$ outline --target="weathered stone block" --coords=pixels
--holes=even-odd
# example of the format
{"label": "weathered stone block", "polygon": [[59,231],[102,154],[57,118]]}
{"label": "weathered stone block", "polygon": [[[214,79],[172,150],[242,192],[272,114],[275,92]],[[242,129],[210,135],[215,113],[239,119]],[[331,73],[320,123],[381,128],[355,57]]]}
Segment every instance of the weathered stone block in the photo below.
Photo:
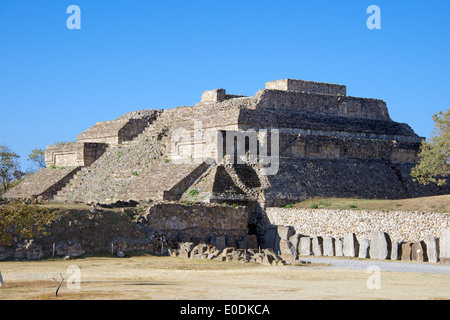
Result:
{"label": "weathered stone block", "polygon": [[230,236],[227,236],[226,246],[229,247],[233,248],[237,248],[237,245],[235,240],[234,237]]}
{"label": "weathered stone block", "polygon": [[290,241],[286,240],[281,240],[280,243],[281,258],[287,262],[285,263],[291,264],[295,263],[294,262],[297,257],[297,252],[293,245]]}
{"label": "weathered stone block", "polygon": [[329,236],[325,236],[323,242],[323,255],[326,256],[335,256],[335,239]]}
{"label": "weathered stone block", "polygon": [[[59,243],[55,246],[56,251],[56,255],[63,256],[77,257],[82,255],[86,252],[85,251],[81,245],[76,241],[69,241],[71,240]],[[121,251],[121,248],[117,249]]]}
{"label": "weathered stone block", "polygon": [[274,247],[275,252],[279,252],[280,250],[280,240],[289,240],[289,239],[293,234],[292,228],[288,226],[281,226],[281,225],[277,227],[277,234],[275,242],[275,249]]}
{"label": "weathered stone block", "polygon": [[374,231],[371,235],[371,241],[370,250],[369,255],[370,253],[370,258],[374,259],[383,260],[390,258],[391,250],[391,243],[392,243],[388,234],[384,232],[380,231]]}
{"label": "weathered stone block", "polygon": [[218,250],[221,250],[225,249],[226,245],[226,237],[224,236],[216,236],[215,239],[215,245]]}
{"label": "weathered stone block", "polygon": [[401,244],[401,260],[404,261],[411,261],[412,257],[411,255],[412,253],[412,247],[413,243],[410,242],[406,242]]}
{"label": "weathered stone block", "polygon": [[43,258],[44,256],[41,245],[37,245],[32,242],[34,241],[31,241],[24,244],[25,245],[20,245],[15,251],[15,256],[14,254],[15,259],[24,260],[22,259],[31,260],[39,260]]}
{"label": "weathered stone block", "polygon": [[422,262],[427,261],[427,255],[425,245],[426,244],[422,241],[418,241],[413,244],[411,248],[411,257],[412,261]]}
{"label": "weathered stone block", "polygon": [[226,92],[226,90],[224,89],[216,89],[212,90],[204,91],[201,98],[201,102],[221,102],[225,100]]}
{"label": "weathered stone block", "polygon": [[400,260],[401,258],[401,245],[397,242],[393,242],[392,245],[391,251],[391,255],[390,259],[393,260]]}
{"label": "weathered stone block", "polygon": [[437,238],[432,236],[428,236],[425,241],[426,247],[427,252],[428,262],[433,263],[437,263],[439,260],[439,243]]}
{"label": "weathered stone block", "polygon": [[311,237],[301,237],[300,239],[299,250],[299,254],[302,255],[307,256],[312,255],[312,241]]}
{"label": "weathered stone block", "polygon": [[359,251],[358,258],[363,259],[365,259],[369,258],[369,254],[370,242],[368,239],[364,238],[360,240],[359,245]]}
{"label": "weathered stone block", "polygon": [[450,258],[450,229],[446,229],[442,231],[442,232],[439,243],[440,251],[440,258]]}
{"label": "weathered stone block", "polygon": [[243,240],[235,242],[237,243],[237,248],[240,249],[247,249],[247,242],[245,238]]}
{"label": "weathered stone block", "polygon": [[319,236],[316,236],[312,238],[312,250],[314,255],[317,256],[322,256],[323,254],[323,238]]}
{"label": "weathered stone block", "polygon": [[335,240],[335,255],[338,256],[343,256],[343,240],[342,238],[338,238],[336,239]]}
{"label": "weathered stone block", "polygon": [[299,250],[299,245],[300,239],[302,235],[298,233],[295,234],[289,238],[289,240],[292,244],[296,250],[298,254]]}
{"label": "weathered stone block", "polygon": [[258,245],[257,236],[255,235],[248,235],[246,239],[247,239],[247,248],[250,249],[258,249]]}
{"label": "weathered stone block", "polygon": [[344,235],[343,244],[343,252],[344,256],[349,257],[355,257],[358,255],[359,251],[359,245],[355,234],[353,233],[348,233]]}
{"label": "weathered stone block", "polygon": [[280,240],[289,240],[289,238],[293,236],[292,228],[288,226],[278,226],[277,229],[278,235],[280,238]]}
{"label": "weathered stone block", "polygon": [[182,242],[184,243],[179,243],[180,251],[184,251],[188,252],[188,253],[192,251],[194,247],[194,243],[190,242]]}
{"label": "weathered stone block", "polygon": [[264,256],[262,260],[262,264],[267,266],[271,266],[273,261],[274,261],[274,259],[272,255],[264,255]]}
{"label": "weathered stone block", "polygon": [[264,247],[267,248],[274,249],[275,247],[275,242],[277,235],[277,228],[274,226],[270,226],[269,228],[268,226],[265,232],[264,243]]}
{"label": "weathered stone block", "polygon": [[178,257],[187,259],[188,258],[190,257],[190,252],[184,250],[180,250],[178,256]]}

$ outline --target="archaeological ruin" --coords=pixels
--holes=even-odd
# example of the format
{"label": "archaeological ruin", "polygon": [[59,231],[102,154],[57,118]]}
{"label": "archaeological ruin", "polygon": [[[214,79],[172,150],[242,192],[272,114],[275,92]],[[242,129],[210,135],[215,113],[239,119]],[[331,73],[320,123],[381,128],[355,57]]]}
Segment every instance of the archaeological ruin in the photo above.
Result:
{"label": "archaeological ruin", "polygon": [[[243,238],[248,233],[257,235],[259,244],[264,246],[265,232],[273,219],[288,224],[293,221],[275,217],[271,209],[315,197],[336,197],[378,199],[394,199],[450,194],[450,186],[420,185],[412,180],[409,173],[418,160],[419,147],[423,139],[406,124],[391,120],[385,101],[348,96],[344,85],[287,79],[269,82],[253,96],[229,95],[225,89],[205,90],[198,104],[169,109],[133,111],[111,121],[99,122],[78,135],[76,141],[48,146],[44,156],[47,166],[4,194],[8,197],[44,199],[54,202],[82,203],[104,206],[146,204],[152,208],[147,216],[156,229],[184,233],[193,228],[197,231],[202,219],[202,236],[209,234],[205,230],[214,226],[214,235],[227,236],[226,230],[232,230],[235,238]],[[447,216],[437,232],[450,227]],[[216,205],[227,204],[229,209],[220,212]],[[216,223],[221,214],[229,215],[227,220]],[[232,211],[243,206],[246,210]],[[321,236],[334,236],[328,233]]]}

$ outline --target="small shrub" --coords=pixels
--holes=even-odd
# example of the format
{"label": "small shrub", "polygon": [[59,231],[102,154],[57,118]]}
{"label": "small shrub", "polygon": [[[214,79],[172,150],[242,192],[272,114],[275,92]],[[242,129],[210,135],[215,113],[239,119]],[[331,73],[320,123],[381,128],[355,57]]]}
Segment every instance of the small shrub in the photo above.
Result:
{"label": "small shrub", "polygon": [[135,171],[131,174],[134,176],[138,176],[138,175],[137,171]]}
{"label": "small shrub", "polygon": [[284,207],[287,208],[292,208],[293,206],[293,204],[288,204]]}
{"label": "small shrub", "polygon": [[349,205],[349,209],[350,208],[354,209],[357,208],[357,205],[353,204]]}
{"label": "small shrub", "polygon": [[311,209],[316,209],[320,206],[316,203],[312,204],[310,206]]}
{"label": "small shrub", "polygon": [[57,169],[57,166],[54,164],[53,163],[50,167],[50,169]]}
{"label": "small shrub", "polygon": [[189,193],[190,196],[193,197],[197,196],[199,193],[199,191],[194,189],[192,189]]}
{"label": "small shrub", "polygon": [[166,163],[170,162],[170,160],[166,158],[166,159],[163,160],[165,164]]}
{"label": "small shrub", "polygon": [[319,201],[319,204],[325,206],[323,207],[327,207],[331,206],[331,203],[323,201]]}

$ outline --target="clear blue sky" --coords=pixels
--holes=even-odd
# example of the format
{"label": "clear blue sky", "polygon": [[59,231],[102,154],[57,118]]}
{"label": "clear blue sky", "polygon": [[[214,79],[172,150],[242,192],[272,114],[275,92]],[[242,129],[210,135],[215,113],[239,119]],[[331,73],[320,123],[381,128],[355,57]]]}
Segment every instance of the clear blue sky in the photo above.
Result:
{"label": "clear blue sky", "polygon": [[[25,160],[32,149],[63,141],[74,141],[77,135],[98,121],[112,120],[126,112],[149,108],[165,108],[196,104],[204,90],[222,88],[233,94],[252,95],[268,81],[289,78],[335,83],[347,85],[347,95],[381,99],[387,102],[391,118],[396,121],[408,123],[420,136],[429,137],[433,128],[432,114],[450,107],[450,1],[434,0],[383,1],[379,0],[313,1],[287,0],[270,1],[260,0],[221,1],[83,0],[0,0],[0,144],[6,144],[22,157],[22,170],[29,165]],[[370,30],[366,27],[367,7],[373,4],[381,8],[381,30]],[[68,5],[77,4],[81,10],[81,30],[69,30],[66,25]]]}

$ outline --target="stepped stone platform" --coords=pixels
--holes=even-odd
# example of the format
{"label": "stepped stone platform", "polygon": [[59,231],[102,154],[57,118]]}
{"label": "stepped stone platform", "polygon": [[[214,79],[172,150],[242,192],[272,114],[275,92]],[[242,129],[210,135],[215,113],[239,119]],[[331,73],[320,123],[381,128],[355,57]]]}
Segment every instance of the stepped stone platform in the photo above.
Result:
{"label": "stepped stone platform", "polygon": [[[266,87],[250,97],[228,94],[224,88],[205,91],[200,102],[193,106],[133,111],[111,121],[99,122],[80,134],[74,143],[48,146],[46,153],[47,168],[36,173],[8,192],[7,197],[33,197],[41,195],[55,201],[111,204],[122,202],[182,201],[196,203],[221,203],[251,205],[256,207],[281,206],[312,197],[349,197],[375,199],[418,197],[450,193],[450,187],[422,186],[410,179],[410,171],[417,162],[419,149],[422,139],[407,124],[391,121],[385,101],[348,96],[344,85],[289,79],[267,82]],[[249,216],[249,224],[257,218],[258,214]]]}

